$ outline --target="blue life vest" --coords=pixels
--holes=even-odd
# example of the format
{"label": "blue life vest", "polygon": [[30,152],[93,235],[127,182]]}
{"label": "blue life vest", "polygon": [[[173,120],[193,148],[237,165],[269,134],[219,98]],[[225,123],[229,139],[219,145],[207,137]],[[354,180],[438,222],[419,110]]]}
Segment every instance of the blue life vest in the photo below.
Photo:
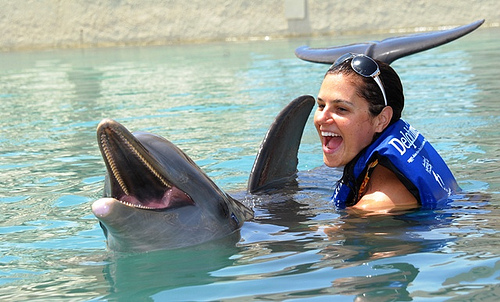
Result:
{"label": "blue life vest", "polygon": [[449,197],[460,189],[453,175],[442,158],[426,139],[412,126],[400,119],[400,120],[386,128],[378,138],[349,164],[354,164],[353,172],[356,184],[346,184],[342,180],[337,183],[332,199],[336,207],[345,209],[347,201],[352,200],[356,196],[351,188],[359,189],[360,185],[364,178],[369,164],[376,160],[383,166],[391,170],[414,196],[423,208],[430,209],[438,207],[440,202],[447,201]]}

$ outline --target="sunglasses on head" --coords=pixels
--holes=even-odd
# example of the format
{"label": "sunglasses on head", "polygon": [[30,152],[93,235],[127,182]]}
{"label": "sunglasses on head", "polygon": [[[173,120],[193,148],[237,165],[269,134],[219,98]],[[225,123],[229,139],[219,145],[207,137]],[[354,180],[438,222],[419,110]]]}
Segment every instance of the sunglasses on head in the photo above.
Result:
{"label": "sunglasses on head", "polygon": [[358,74],[364,77],[372,77],[378,85],[383,94],[384,102],[385,106],[387,106],[387,100],[385,90],[379,77],[380,71],[378,64],[371,58],[365,55],[360,54],[346,53],[337,59],[332,65],[330,69],[339,65],[352,58],[351,64],[351,68]]}

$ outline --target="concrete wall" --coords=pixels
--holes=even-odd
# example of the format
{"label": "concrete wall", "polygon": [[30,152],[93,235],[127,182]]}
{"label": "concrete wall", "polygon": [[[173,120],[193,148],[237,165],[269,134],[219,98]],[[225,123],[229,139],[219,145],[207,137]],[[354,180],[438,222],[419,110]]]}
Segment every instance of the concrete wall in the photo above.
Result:
{"label": "concrete wall", "polygon": [[401,0],[397,1],[377,0],[330,0],[186,0],[78,0],[0,0],[0,51],[31,49],[81,47],[96,47],[122,45],[144,45],[258,38],[272,38],[305,35],[324,35],[354,33],[406,32],[418,30],[434,30],[440,27],[461,25],[483,18],[487,20],[483,26],[500,26],[500,0]]}

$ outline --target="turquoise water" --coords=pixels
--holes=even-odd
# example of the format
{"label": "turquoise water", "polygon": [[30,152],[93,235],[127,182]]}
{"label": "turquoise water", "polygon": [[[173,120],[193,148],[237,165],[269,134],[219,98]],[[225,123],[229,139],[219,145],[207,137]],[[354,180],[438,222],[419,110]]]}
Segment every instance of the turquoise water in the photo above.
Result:
{"label": "turquoise water", "polygon": [[[437,211],[418,211],[404,216],[360,218],[334,211],[328,202],[333,183],[342,172],[322,167],[321,149],[311,121],[307,124],[300,152],[299,179],[302,190],[292,195],[253,198],[244,195],[247,180],[259,145],[275,115],[292,99],[303,94],[316,95],[326,66],[299,61],[292,53],[296,46],[307,44],[318,47],[370,40],[380,37],[353,36],[309,39],[136,48],[0,53],[0,236],[0,300],[145,301],[205,300],[248,301],[257,300],[414,301],[472,300],[497,301],[500,294],[500,246],[498,242],[500,191],[500,139],[499,28],[480,30],[451,44],[396,61],[392,66],[401,74],[407,97],[404,118],[425,134],[446,160],[466,194],[458,197],[451,208]],[[96,144],[95,129],[102,117],[116,119],[130,129],[154,132],[174,142],[195,160],[219,186],[254,206],[256,218],[243,226],[240,237],[179,251],[163,251],[131,255],[116,255],[106,250],[103,234],[90,210],[91,202],[101,196],[105,169]]]}

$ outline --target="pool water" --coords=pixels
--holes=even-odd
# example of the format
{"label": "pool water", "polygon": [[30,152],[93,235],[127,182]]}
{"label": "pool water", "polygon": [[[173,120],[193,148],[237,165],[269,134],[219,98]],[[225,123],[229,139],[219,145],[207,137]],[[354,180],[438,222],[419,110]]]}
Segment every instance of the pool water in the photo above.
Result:
{"label": "pool water", "polygon": [[[270,196],[246,196],[246,184],[258,147],[274,117],[289,101],[302,94],[316,95],[327,66],[300,61],[292,54],[295,47],[306,44],[316,47],[338,45],[388,37],[358,36],[136,48],[121,48],[0,53],[0,235],[0,300],[130,301],[257,300],[414,301],[497,301],[500,296],[500,245],[498,239],[500,220],[500,135],[499,28],[481,29],[453,43],[399,60],[392,64],[402,78],[406,96],[405,119],[426,136],[447,162],[465,192],[446,209],[416,212],[390,217],[355,217],[334,210],[329,202],[334,182],[341,176],[341,170],[323,167],[321,149],[311,119],[306,126],[299,156],[299,192]],[[255,218],[244,225],[239,235],[188,249],[137,254],[115,254],[107,250],[103,234],[90,210],[91,203],[102,195],[105,167],[97,147],[95,129],[102,118],[114,118],[132,131],[140,130],[156,133],[174,142],[196,161],[219,186],[254,207]]]}

